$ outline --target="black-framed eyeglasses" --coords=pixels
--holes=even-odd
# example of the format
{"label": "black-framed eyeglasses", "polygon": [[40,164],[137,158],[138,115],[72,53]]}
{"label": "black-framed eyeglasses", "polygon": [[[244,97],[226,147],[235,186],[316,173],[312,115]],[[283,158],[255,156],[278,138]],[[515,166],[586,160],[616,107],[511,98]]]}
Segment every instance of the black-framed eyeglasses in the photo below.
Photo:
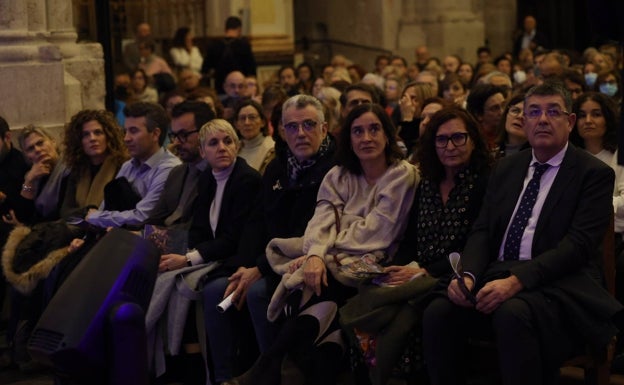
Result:
{"label": "black-framed eyeglasses", "polygon": [[194,130],[188,131],[181,131],[177,133],[171,132],[170,131],[168,135],[171,142],[174,142],[176,138],[177,139],[178,139],[180,143],[186,143],[186,140],[187,142],[189,136],[195,133],[199,132],[199,128]]}
{"label": "black-framed eyeglasses", "polygon": [[557,107],[552,107],[544,110],[537,108],[530,108],[524,112],[526,117],[529,119],[538,119],[545,113],[547,118],[554,119],[560,118],[565,115],[566,116],[570,115],[570,112],[561,109]]}
{"label": "black-framed eyeglasses", "polygon": [[447,135],[437,135],[435,138],[435,146],[438,148],[446,148],[450,140],[455,147],[464,146],[467,142],[468,137],[468,133],[455,133],[449,136]]}
{"label": "black-framed eyeglasses", "polygon": [[306,119],[300,123],[296,122],[290,122],[283,125],[285,131],[289,134],[293,134],[298,133],[300,127],[302,127],[305,132],[310,132],[314,130],[319,122],[310,119]]}

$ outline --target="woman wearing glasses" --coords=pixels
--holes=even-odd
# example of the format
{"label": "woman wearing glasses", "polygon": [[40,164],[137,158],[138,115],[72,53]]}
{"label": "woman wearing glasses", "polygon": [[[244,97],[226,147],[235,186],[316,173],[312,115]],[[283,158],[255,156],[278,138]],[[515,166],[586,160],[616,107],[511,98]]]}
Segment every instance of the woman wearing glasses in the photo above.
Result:
{"label": "woman wearing glasses", "polygon": [[499,158],[517,153],[527,145],[527,137],[523,127],[523,116],[524,94],[517,94],[511,98],[504,111],[501,119],[499,128],[500,136],[498,148],[499,150],[495,157]]}
{"label": "woman wearing glasses", "polygon": [[274,148],[275,142],[268,134],[268,122],[263,112],[262,106],[253,100],[244,100],[235,108],[234,119],[236,128],[241,138],[241,147],[238,155],[242,158],[246,160],[249,165],[263,174],[265,169],[268,164],[275,156]]}
{"label": "woman wearing glasses", "polygon": [[[460,107],[452,106],[436,112],[431,118],[419,142],[417,157],[421,178],[410,213],[406,231],[392,265],[385,268],[386,275],[379,280],[384,284],[395,286],[406,284],[420,275],[431,276],[445,281],[450,278],[451,269],[448,259],[449,253],[462,251],[471,227],[479,212],[487,183],[490,166],[490,157],[484,141],[479,133],[479,126],[473,117]],[[406,303],[393,319],[375,336],[376,347],[373,352],[366,352],[366,363],[376,362],[370,369],[371,380],[374,385],[386,384],[394,367],[399,363],[399,359],[406,350],[421,348],[408,336],[418,322],[420,309],[412,303]],[[405,368],[406,374],[420,364],[413,355]],[[431,286],[423,285],[422,290],[428,290]]]}
{"label": "woman wearing glasses", "polygon": [[[277,247],[286,252],[281,256],[276,253],[267,256],[273,270],[282,275],[282,280],[273,296],[268,313],[269,319],[274,320],[285,310],[290,314],[274,343],[260,358],[251,370],[237,380],[237,384],[279,384],[282,358],[286,355],[304,375],[307,384],[334,384],[341,365],[344,347],[337,311],[355,292],[353,288],[357,283],[338,266],[367,254],[379,261],[394,254],[419,179],[414,166],[403,160],[396,142],[395,128],[382,107],[375,104],[363,104],[354,108],[346,118],[338,145],[337,164],[326,175],[319,189],[317,206],[302,238],[273,239],[267,248]],[[304,121],[285,122],[284,129],[302,134],[314,124]],[[288,295],[288,289],[297,287],[302,290],[294,290]],[[287,297],[289,305],[284,307]]]}

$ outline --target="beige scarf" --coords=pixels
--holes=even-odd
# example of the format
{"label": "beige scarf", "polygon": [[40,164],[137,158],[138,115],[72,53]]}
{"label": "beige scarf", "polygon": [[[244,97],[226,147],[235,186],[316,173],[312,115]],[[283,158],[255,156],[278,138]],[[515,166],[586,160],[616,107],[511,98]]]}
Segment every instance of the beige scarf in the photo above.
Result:
{"label": "beige scarf", "polygon": [[112,156],[108,156],[103,163],[100,169],[95,176],[91,179],[90,171],[88,167],[82,170],[77,182],[76,189],[76,202],[78,207],[84,207],[88,205],[92,205],[99,206],[104,198],[104,188],[108,182],[114,179],[118,171],[119,167],[114,160]]}

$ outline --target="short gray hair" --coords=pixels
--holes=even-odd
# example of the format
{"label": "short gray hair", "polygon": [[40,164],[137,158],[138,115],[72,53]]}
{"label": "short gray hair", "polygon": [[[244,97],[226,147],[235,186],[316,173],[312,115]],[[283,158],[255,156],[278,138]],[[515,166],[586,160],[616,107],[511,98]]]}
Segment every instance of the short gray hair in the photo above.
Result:
{"label": "short gray hair", "polygon": [[237,147],[240,147],[240,140],[235,130],[229,122],[223,119],[213,119],[207,123],[202,126],[199,133],[199,137],[202,148],[203,147],[208,137],[218,132],[224,133],[230,136],[234,142]]}
{"label": "short gray hair", "polygon": [[313,106],[317,112],[317,116],[320,122],[325,122],[324,110],[321,102],[316,98],[312,96],[303,94],[300,94],[293,96],[285,101],[282,107],[282,123],[285,124],[283,117],[287,110],[293,108],[298,109],[302,109],[308,106]]}

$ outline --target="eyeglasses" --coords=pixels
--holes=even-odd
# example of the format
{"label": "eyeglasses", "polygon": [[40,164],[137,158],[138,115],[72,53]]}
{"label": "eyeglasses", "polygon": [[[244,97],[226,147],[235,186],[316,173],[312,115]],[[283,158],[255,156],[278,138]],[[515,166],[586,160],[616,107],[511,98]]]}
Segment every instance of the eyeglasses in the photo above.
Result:
{"label": "eyeglasses", "polygon": [[468,137],[468,133],[455,133],[449,136],[445,135],[439,135],[435,136],[435,146],[438,148],[446,148],[450,140],[455,147],[464,146],[467,142]]}
{"label": "eyeglasses", "polygon": [[243,123],[247,120],[251,121],[249,122],[254,122],[258,120],[259,119],[259,115],[255,114],[250,114],[248,115],[239,115],[237,119],[237,121]]}
{"label": "eyeglasses", "polygon": [[171,142],[174,142],[176,138],[177,139],[178,139],[180,143],[186,143],[188,139],[189,136],[195,133],[199,132],[199,128],[194,130],[190,131],[181,131],[177,133],[171,132],[170,131],[168,135]]}
{"label": "eyeglasses", "polygon": [[283,125],[285,131],[289,134],[295,134],[299,132],[299,127],[302,127],[305,132],[310,132],[314,130],[318,123],[319,122],[309,119],[307,119],[300,123],[296,122],[290,122]]}
{"label": "eyeglasses", "polygon": [[560,118],[565,115],[570,115],[570,113],[557,107],[551,107],[544,110],[537,108],[531,108],[525,111],[525,116],[529,119],[539,119],[544,112],[547,118],[554,119]]}
{"label": "eyeglasses", "polygon": [[523,111],[523,109],[519,107],[515,106],[511,106],[508,110],[508,115],[510,115],[514,117],[518,117],[522,115]]}

